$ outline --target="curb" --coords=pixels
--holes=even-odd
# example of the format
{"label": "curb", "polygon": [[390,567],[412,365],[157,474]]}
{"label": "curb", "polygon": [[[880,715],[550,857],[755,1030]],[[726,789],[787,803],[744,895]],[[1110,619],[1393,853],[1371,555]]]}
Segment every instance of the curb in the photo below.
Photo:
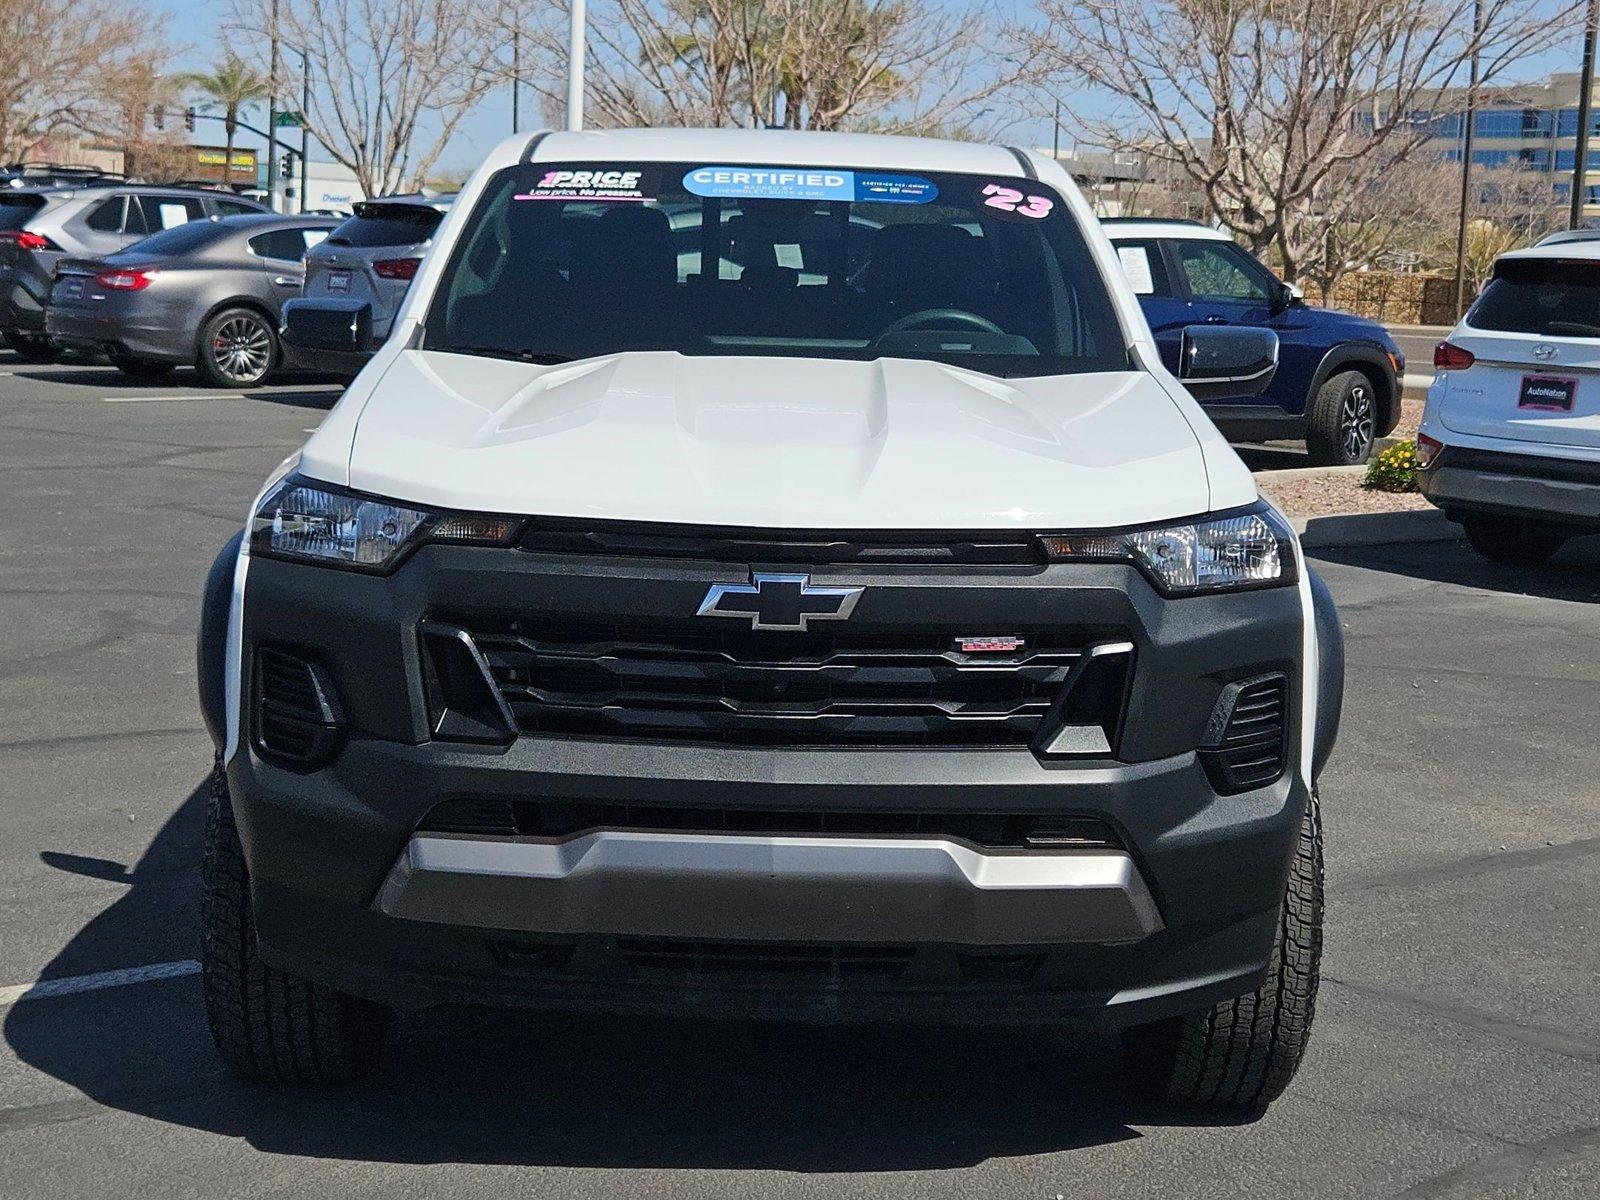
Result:
{"label": "curb", "polygon": [[1413,544],[1456,540],[1462,536],[1459,525],[1448,520],[1440,510],[1430,509],[1395,512],[1367,513],[1292,518],[1291,522],[1306,550],[1398,544]]}

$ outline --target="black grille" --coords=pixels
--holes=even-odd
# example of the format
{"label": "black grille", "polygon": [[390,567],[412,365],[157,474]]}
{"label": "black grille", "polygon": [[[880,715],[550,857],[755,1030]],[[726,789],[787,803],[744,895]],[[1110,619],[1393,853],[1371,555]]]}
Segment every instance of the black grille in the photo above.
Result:
{"label": "black grille", "polygon": [[639,975],[683,979],[714,974],[793,975],[841,979],[893,979],[903,975],[914,959],[914,947],[846,944],[728,943],[653,938],[649,939],[619,939],[618,947],[632,970]]}
{"label": "black grille", "polygon": [[330,686],[317,666],[284,650],[263,647],[256,650],[254,665],[254,740],[258,752],[283,764],[301,769],[321,765],[337,746],[339,721]]}
{"label": "black grille", "polygon": [[857,811],[822,809],[797,810],[612,804],[543,800],[456,799],[435,804],[419,826],[419,831],[470,834],[492,837],[514,835],[561,838],[597,829],[616,829],[739,834],[938,837],[952,838],[991,848],[1070,850],[1122,847],[1113,829],[1097,819],[1077,816],[1002,812]]}
{"label": "black grille", "polygon": [[1268,784],[1281,776],[1286,759],[1288,684],[1286,676],[1275,674],[1227,685],[1209,721],[1202,759],[1218,792],[1235,793]]}
{"label": "black grille", "polygon": [[[562,620],[471,630],[467,633],[518,731],[595,737],[664,737],[716,742],[806,744],[1021,745],[1035,737],[1083,650],[1020,630],[780,632],[714,628],[727,622],[701,622],[703,628],[636,628]],[[1070,720],[1099,723],[1112,747],[1122,707],[1122,685],[1095,691],[1095,714],[1072,713]],[[961,651],[957,637],[992,634],[1025,639],[1016,652]],[[431,621],[424,638],[440,638],[452,627]]]}
{"label": "black grille", "polygon": [[815,566],[836,564],[993,565],[1045,566],[1046,556],[1039,540],[1028,534],[997,532],[937,535],[878,531],[816,532],[802,536],[740,529],[545,521],[534,521],[521,538],[521,547],[534,552],[651,558],[671,558],[744,564],[775,563]]}

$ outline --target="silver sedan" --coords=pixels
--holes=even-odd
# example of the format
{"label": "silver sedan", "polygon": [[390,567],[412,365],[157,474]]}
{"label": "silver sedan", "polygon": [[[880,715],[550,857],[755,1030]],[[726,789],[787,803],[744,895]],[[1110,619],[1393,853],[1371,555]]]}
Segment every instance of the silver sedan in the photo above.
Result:
{"label": "silver sedan", "polygon": [[69,258],[58,264],[46,314],[46,330],[63,348],[106,355],[120,370],[139,378],[158,378],[179,365],[193,364],[212,385],[231,388],[259,385],[282,361],[277,333],[282,302],[302,291],[305,251],[326,237],[337,221],[324,217],[263,214],[191,222],[159,233],[103,259]]}

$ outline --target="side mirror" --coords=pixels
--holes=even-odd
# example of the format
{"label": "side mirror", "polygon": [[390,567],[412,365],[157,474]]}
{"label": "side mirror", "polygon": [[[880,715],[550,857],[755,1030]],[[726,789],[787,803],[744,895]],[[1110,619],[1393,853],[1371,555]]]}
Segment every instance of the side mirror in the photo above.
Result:
{"label": "side mirror", "polygon": [[326,297],[312,298],[301,297],[285,301],[282,312],[282,338],[288,344],[301,349],[346,352],[366,352],[372,348],[372,312],[370,303],[361,300]]}
{"label": "side mirror", "polygon": [[1198,401],[1248,398],[1259,394],[1269,386],[1277,368],[1279,344],[1277,335],[1273,330],[1252,326],[1194,325],[1183,328],[1179,377]]}

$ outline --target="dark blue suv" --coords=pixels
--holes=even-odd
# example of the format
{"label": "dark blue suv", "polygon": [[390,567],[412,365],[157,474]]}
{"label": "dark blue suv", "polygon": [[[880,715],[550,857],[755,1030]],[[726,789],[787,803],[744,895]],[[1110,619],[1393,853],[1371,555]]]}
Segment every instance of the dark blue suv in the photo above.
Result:
{"label": "dark blue suv", "polygon": [[1186,325],[1210,323],[1261,326],[1276,331],[1280,346],[1280,365],[1269,389],[1248,401],[1203,406],[1229,441],[1304,440],[1314,464],[1353,465],[1367,461],[1375,439],[1391,432],[1400,418],[1404,361],[1400,349],[1382,326],[1365,318],[1310,306],[1225,233],[1196,223],[1153,219],[1108,219],[1103,223],[1137,295],[1168,368],[1177,373],[1181,330]]}

